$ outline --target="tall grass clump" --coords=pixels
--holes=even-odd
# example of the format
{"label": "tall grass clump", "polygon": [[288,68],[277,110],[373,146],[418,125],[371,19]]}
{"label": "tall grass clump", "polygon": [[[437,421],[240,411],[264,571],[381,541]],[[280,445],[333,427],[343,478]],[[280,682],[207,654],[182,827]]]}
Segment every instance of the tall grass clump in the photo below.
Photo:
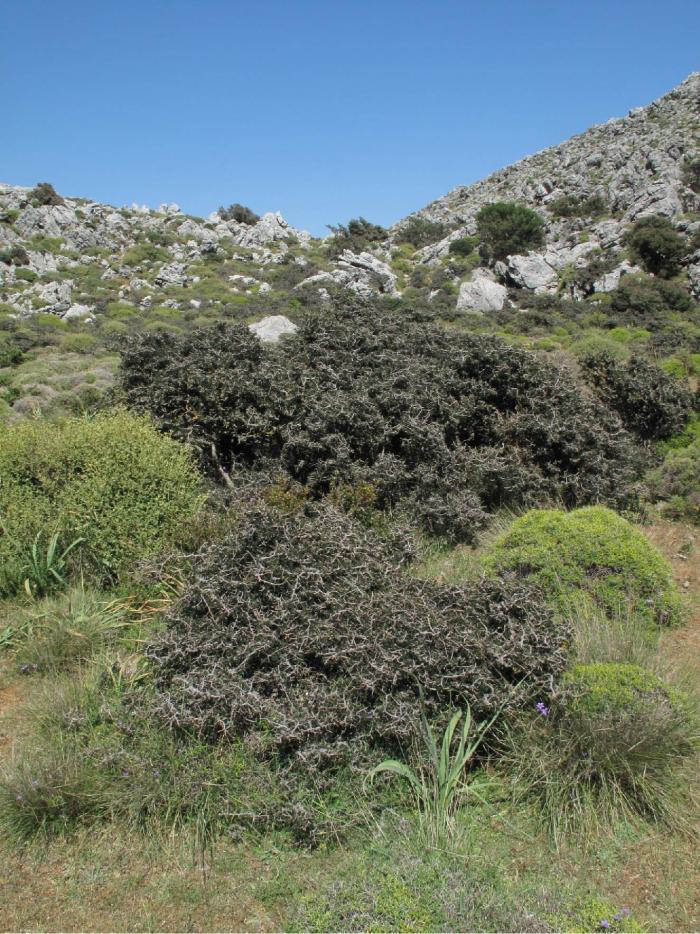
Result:
{"label": "tall grass clump", "polygon": [[[201,505],[201,487],[188,448],[157,432],[149,421],[120,411],[89,418],[72,418],[54,424],[32,419],[0,428],[0,594],[13,594],[28,580],[32,590],[33,566],[38,564],[46,590],[80,567],[87,580],[98,586],[114,582],[139,559],[177,543]],[[49,548],[63,563],[57,579],[45,568]]]}
{"label": "tall grass clump", "polygon": [[506,532],[491,543],[485,558],[486,567],[493,574],[513,573],[536,584],[558,613],[566,616],[597,608],[609,616],[615,616],[626,608],[645,621],[651,633],[660,625],[678,624],[682,617],[680,597],[674,584],[670,565],[640,531],[610,509],[600,506],[591,506],[568,512],[560,510],[533,510],[518,518]]}
{"label": "tall grass clump", "polygon": [[632,664],[597,663],[577,665],[564,676],[555,697],[538,702],[531,716],[520,716],[507,732],[506,747],[501,764],[509,776],[517,799],[535,801],[540,815],[557,841],[568,833],[597,833],[623,819],[647,819],[678,828],[686,827],[689,800],[688,767],[698,749],[700,737],[695,700],[643,668]]}
{"label": "tall grass clump", "polygon": [[426,755],[416,757],[415,768],[403,761],[392,759],[383,760],[369,772],[370,781],[380,774],[395,776],[407,783],[415,799],[422,829],[428,840],[433,844],[449,842],[454,835],[454,816],[461,802],[473,788],[467,777],[467,772],[486,734],[493,724],[497,715],[483,723],[474,723],[468,705],[465,711],[456,711],[451,717],[446,727],[439,747],[432,727],[425,714],[421,714],[421,735]]}
{"label": "tall grass clump", "polygon": [[59,672],[89,661],[95,654],[115,640],[130,624],[126,608],[119,602],[96,592],[76,587],[65,594],[45,599],[26,608],[20,615],[19,630],[15,639],[16,647],[15,660],[22,672]]}

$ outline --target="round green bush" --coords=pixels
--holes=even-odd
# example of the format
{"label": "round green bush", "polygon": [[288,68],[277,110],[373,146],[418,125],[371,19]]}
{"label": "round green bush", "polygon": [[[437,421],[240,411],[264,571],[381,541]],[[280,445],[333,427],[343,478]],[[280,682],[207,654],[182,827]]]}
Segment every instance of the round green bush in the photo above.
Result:
{"label": "round green bush", "polygon": [[187,447],[157,432],[148,419],[121,412],[89,418],[72,418],[55,424],[35,419],[0,428],[0,593],[14,593],[30,575],[33,547],[43,562],[52,537],[58,535],[57,554],[79,539],[83,540],[72,550],[69,561],[80,564],[82,572],[95,583],[111,583],[139,559],[176,543],[202,502],[200,482]]}
{"label": "round green bush", "polygon": [[647,476],[647,487],[650,498],[655,502],[661,502],[664,513],[672,518],[685,519],[700,526],[700,440],[688,446],[668,451],[662,463]]}
{"label": "round green bush", "polygon": [[536,212],[520,204],[508,202],[499,202],[483,206],[476,216],[477,233],[480,239],[480,248],[483,258],[488,261],[505,260],[508,255],[525,253],[544,245],[544,221]]}
{"label": "round green bush", "polygon": [[640,531],[610,509],[598,505],[567,512],[560,510],[532,510],[516,520],[507,531],[493,542],[486,556],[487,569],[495,573],[513,572],[536,583],[559,612],[565,615],[593,605],[611,616],[630,608],[652,628],[659,624],[673,625],[681,620],[680,598],[673,582],[670,566]]}

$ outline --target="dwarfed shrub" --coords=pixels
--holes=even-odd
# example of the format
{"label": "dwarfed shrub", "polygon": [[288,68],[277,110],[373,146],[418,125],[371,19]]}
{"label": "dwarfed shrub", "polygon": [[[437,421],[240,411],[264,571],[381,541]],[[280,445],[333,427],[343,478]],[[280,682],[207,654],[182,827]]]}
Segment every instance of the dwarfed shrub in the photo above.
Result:
{"label": "dwarfed shrub", "polygon": [[684,161],[683,168],[683,178],[684,184],[692,190],[695,194],[700,194],[700,155],[693,158],[688,158]]}
{"label": "dwarfed shrub", "polygon": [[338,257],[345,249],[358,253],[367,250],[372,244],[386,240],[389,232],[383,227],[368,221],[362,217],[349,220],[347,225],[339,224],[335,226],[327,225],[333,236],[326,241],[326,247],[330,258]]}
{"label": "dwarfed shrub", "polygon": [[476,216],[477,232],[481,242],[480,249],[483,258],[487,261],[505,260],[508,255],[526,253],[544,245],[544,221],[536,212],[520,204],[507,202],[488,204],[479,210]]}
{"label": "dwarfed shrub", "polygon": [[697,716],[688,697],[640,666],[625,664],[581,664],[565,675],[555,698],[538,703],[536,714],[514,731],[503,764],[512,768],[518,792],[539,800],[542,815],[556,833],[593,825],[606,826],[618,818],[640,816],[672,824],[682,821],[682,782],[678,777],[679,767],[697,750],[699,737]]}
{"label": "dwarfed shrub", "polygon": [[408,243],[418,249],[441,240],[447,235],[448,229],[445,224],[420,216],[412,216],[406,223],[395,237],[395,243],[400,244]]}
{"label": "dwarfed shrub", "polygon": [[679,235],[670,219],[661,214],[640,218],[628,232],[626,240],[634,260],[642,264],[648,272],[669,279],[678,272],[687,249],[683,238]]}
{"label": "dwarfed shrub", "polygon": [[505,704],[510,709],[550,687],[564,668],[566,631],[545,608],[527,585],[491,579],[453,588],[415,579],[403,570],[409,553],[401,540],[386,541],[327,504],[312,504],[286,513],[255,502],[240,512],[227,534],[205,547],[193,561],[191,579],[181,599],[166,615],[166,631],[146,649],[157,688],[156,710],[173,728],[191,731],[210,739],[249,736],[260,755],[272,756],[280,765],[313,773],[348,765],[356,768],[376,760],[376,751],[395,751],[409,742],[420,717],[420,689],[430,718],[469,704],[476,716],[492,714]]}
{"label": "dwarfed shrub", "polygon": [[449,246],[448,252],[452,255],[464,257],[468,256],[474,252],[479,244],[479,238],[476,236],[465,236],[452,241]]}
{"label": "dwarfed shrub", "polygon": [[339,484],[369,484],[376,490],[376,509],[405,508],[435,533],[468,541],[494,510],[505,505],[523,507],[554,497],[571,506],[597,501],[626,502],[639,455],[617,417],[597,401],[584,396],[571,375],[493,337],[449,333],[407,311],[397,314],[359,302],[300,319],[298,331],[277,348],[264,347],[244,326],[197,329],[180,338],[153,334],[133,339],[122,358],[121,379],[128,403],[140,412],[149,412],[164,429],[195,445],[207,470],[219,478],[242,466],[262,470],[272,464],[318,499]]}
{"label": "dwarfed shrub", "polygon": [[547,207],[556,218],[582,218],[597,217],[605,213],[606,207],[604,199],[599,195],[594,195],[587,197],[571,195],[565,195],[548,203]]}
{"label": "dwarfed shrub", "polygon": [[654,441],[665,440],[682,431],[691,415],[693,404],[692,395],[685,385],[652,363],[642,358],[633,358],[624,363],[617,360],[609,353],[604,352],[585,356],[581,363],[586,378],[606,405],[619,414],[625,427],[643,441]]}
{"label": "dwarfed shrub", "polygon": [[39,182],[36,187],[29,192],[27,197],[29,201],[41,206],[55,206],[65,204],[64,199],[59,195],[51,184],[47,182]]}
{"label": "dwarfed shrub", "polygon": [[514,521],[510,528],[491,544],[486,560],[489,570],[498,574],[513,573],[539,586],[547,599],[559,613],[566,615],[592,604],[612,616],[632,607],[640,618],[646,620],[652,631],[659,624],[671,625],[679,622],[681,614],[680,599],[672,579],[671,568],[641,532],[607,507],[593,506],[567,512],[560,510],[533,510]]}
{"label": "dwarfed shrub", "polygon": [[120,412],[91,418],[69,419],[59,423],[24,421],[0,429],[0,593],[10,593],[19,588],[30,573],[34,547],[42,561],[53,536],[58,536],[57,554],[80,539],[80,544],[71,551],[69,561],[96,583],[112,582],[142,557],[174,544],[185,533],[187,522],[195,515],[201,502],[200,484],[189,451],[181,444],[158,433],[148,420]]}
{"label": "dwarfed shrub", "polygon": [[246,225],[253,226],[260,220],[260,216],[253,211],[248,207],[238,203],[234,203],[226,207],[222,206],[218,208],[218,213],[224,221],[228,221],[232,220]]}
{"label": "dwarfed shrub", "polygon": [[649,496],[652,501],[663,503],[663,512],[672,518],[685,519],[700,526],[700,441],[682,448],[669,450],[661,464],[649,473],[646,482]]}

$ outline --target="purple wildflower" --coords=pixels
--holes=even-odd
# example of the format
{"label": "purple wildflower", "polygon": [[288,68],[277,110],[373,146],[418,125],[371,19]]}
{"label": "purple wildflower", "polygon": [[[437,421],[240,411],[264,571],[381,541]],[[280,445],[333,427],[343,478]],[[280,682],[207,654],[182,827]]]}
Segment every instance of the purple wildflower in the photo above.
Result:
{"label": "purple wildflower", "polygon": [[603,919],[602,921],[601,919],[600,925],[601,929],[606,930],[610,929],[610,923],[607,919]]}
{"label": "purple wildflower", "polygon": [[128,778],[130,774],[128,770],[124,770],[122,773],[122,777],[127,778]]}
{"label": "purple wildflower", "polygon": [[540,701],[536,705],[536,709],[543,717],[547,717],[550,713],[550,709],[544,702]]}
{"label": "purple wildflower", "polygon": [[16,800],[19,802],[21,802],[24,800],[24,796],[21,794],[17,794],[16,796]]}

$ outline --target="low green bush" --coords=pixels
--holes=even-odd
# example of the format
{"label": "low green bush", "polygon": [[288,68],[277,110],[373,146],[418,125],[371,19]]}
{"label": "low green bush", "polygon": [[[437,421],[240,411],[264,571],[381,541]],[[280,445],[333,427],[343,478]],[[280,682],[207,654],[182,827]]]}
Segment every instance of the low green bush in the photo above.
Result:
{"label": "low green bush", "polygon": [[689,697],[637,665],[599,663],[576,666],[564,676],[555,697],[539,702],[534,717],[520,719],[509,735],[502,765],[509,770],[516,795],[537,800],[541,815],[556,836],[571,831],[588,831],[613,825],[616,820],[639,817],[678,827],[686,817],[687,775],[682,770],[697,750],[700,737],[696,708]]}
{"label": "low green bush", "polygon": [[700,442],[696,441],[689,445],[668,451],[662,463],[647,475],[646,484],[649,496],[652,502],[662,503],[663,512],[672,518],[685,520],[700,525]]}
{"label": "low green bush", "polygon": [[514,573],[538,585],[548,601],[562,614],[569,615],[586,606],[597,607],[612,615],[632,606],[653,631],[658,624],[671,625],[679,622],[682,614],[679,594],[673,582],[670,566],[640,531],[610,509],[598,505],[568,512],[557,510],[533,510],[515,520],[511,527],[491,544],[486,555],[486,566],[491,573]]}
{"label": "low green bush", "polygon": [[71,563],[79,565],[88,579],[97,583],[114,581],[144,556],[174,545],[201,503],[200,484],[188,449],[157,432],[147,420],[122,412],[50,423],[35,419],[0,428],[0,593],[17,591],[27,576],[33,546],[39,542],[43,548],[51,536],[58,535],[61,550],[82,539],[70,556]]}
{"label": "low green bush", "polygon": [[443,223],[434,221],[422,216],[412,216],[404,225],[394,239],[397,244],[409,244],[418,249],[441,240],[447,235],[448,229]]}

